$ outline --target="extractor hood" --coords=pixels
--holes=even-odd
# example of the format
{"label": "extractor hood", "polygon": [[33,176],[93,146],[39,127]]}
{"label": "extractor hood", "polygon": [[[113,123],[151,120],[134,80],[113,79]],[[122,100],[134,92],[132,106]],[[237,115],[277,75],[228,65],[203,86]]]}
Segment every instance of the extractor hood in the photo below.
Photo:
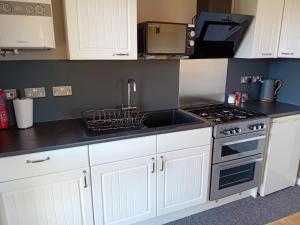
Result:
{"label": "extractor hood", "polygon": [[239,47],[253,19],[253,16],[236,14],[222,13],[202,12],[195,18],[196,35],[195,54],[189,58],[197,59],[202,58],[233,58]]}

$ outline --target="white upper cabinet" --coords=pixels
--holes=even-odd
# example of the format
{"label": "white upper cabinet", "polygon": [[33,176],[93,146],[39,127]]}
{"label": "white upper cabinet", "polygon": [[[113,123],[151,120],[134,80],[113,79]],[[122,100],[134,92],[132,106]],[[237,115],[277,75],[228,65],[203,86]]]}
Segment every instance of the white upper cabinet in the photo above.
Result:
{"label": "white upper cabinet", "polygon": [[299,27],[300,17],[300,1],[298,0],[285,0],[285,5],[282,24],[281,35],[278,55],[279,57],[288,58],[300,58],[300,31]]}
{"label": "white upper cabinet", "polygon": [[122,60],[137,59],[137,0],[64,0],[66,33],[68,45],[69,58],[75,60]]}
{"label": "white upper cabinet", "polygon": [[238,58],[277,58],[278,53],[278,49],[280,37],[282,17],[284,6],[285,0],[234,0],[234,13],[253,15],[255,17],[240,47],[235,57]]}

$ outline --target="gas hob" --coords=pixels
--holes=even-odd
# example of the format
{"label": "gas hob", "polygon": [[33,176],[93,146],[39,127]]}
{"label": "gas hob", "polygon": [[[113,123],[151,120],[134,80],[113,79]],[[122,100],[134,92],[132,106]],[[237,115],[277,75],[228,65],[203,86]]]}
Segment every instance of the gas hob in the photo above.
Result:
{"label": "gas hob", "polygon": [[214,137],[217,138],[240,135],[248,133],[266,131],[269,122],[268,118],[264,115],[259,113],[246,110],[233,106],[225,104],[216,104],[214,105],[202,105],[187,107],[183,108],[188,112],[214,124]]}

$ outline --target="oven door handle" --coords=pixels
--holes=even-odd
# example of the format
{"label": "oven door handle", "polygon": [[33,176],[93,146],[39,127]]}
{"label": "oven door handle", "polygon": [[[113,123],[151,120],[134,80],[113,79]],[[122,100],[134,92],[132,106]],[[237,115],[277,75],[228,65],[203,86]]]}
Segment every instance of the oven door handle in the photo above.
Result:
{"label": "oven door handle", "polygon": [[222,166],[219,166],[219,168],[220,170],[227,169],[243,165],[247,164],[254,163],[262,162],[263,160],[263,159],[261,156],[260,158],[254,159],[249,160],[241,162],[235,164],[231,164]]}
{"label": "oven door handle", "polygon": [[265,134],[264,136],[255,137],[241,140],[231,142],[227,142],[223,144],[223,146],[227,146],[237,144],[243,143],[251,141],[259,140],[264,139],[266,138]]}

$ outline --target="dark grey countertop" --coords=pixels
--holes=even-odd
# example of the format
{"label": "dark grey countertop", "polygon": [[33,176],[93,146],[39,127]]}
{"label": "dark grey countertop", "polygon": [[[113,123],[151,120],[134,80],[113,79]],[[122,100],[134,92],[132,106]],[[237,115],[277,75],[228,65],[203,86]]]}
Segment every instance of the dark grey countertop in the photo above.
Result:
{"label": "dark grey countertop", "polygon": [[273,118],[287,116],[298,114],[300,114],[300,106],[285,103],[279,102],[275,102],[271,103],[259,101],[255,101],[250,101],[242,104],[241,107],[245,109],[258,112],[266,115],[269,117]]}
{"label": "dark grey countertop", "polygon": [[116,132],[104,132],[100,135],[93,137],[88,137],[86,134],[83,122],[79,119],[67,120],[48,122],[40,123],[35,124],[33,128],[22,130],[17,129],[14,127],[0,131],[0,158],[3,157],[13,156],[32,153],[59,149],[99,143],[139,137],[159,134],[200,128],[211,127],[211,124],[198,122],[182,125],[177,125],[155,128],[140,129],[128,131]]}

